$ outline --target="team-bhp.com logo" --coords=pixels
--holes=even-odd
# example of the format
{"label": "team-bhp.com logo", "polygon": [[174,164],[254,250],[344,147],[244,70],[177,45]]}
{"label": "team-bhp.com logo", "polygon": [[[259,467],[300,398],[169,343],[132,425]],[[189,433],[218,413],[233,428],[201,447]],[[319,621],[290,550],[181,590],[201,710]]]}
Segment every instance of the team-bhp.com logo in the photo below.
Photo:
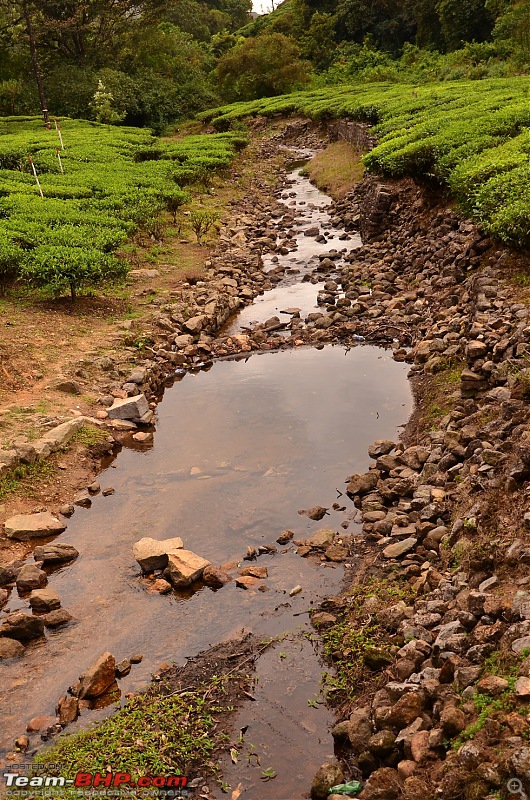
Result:
{"label": "team-bhp.com logo", "polygon": [[131,774],[126,772],[106,773],[98,773],[78,772],[74,778],[68,779],[62,776],[36,775],[23,775],[18,772],[9,772],[3,774],[6,786],[13,789],[22,789],[72,787],[82,789],[110,789],[155,788],[167,790],[175,789],[180,791],[180,796],[184,796],[181,791],[188,785],[188,779],[184,776],[141,776],[134,780]]}

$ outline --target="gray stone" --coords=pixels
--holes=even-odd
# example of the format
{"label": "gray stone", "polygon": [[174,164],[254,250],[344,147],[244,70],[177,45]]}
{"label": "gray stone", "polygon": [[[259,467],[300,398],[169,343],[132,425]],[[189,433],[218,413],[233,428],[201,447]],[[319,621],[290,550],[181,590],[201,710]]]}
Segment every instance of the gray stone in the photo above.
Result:
{"label": "gray stone", "polygon": [[520,656],[525,650],[530,650],[530,634],[517,639],[512,643],[512,651]]}
{"label": "gray stone", "polygon": [[6,521],[4,526],[6,537],[24,541],[34,538],[49,536],[60,533],[66,529],[66,524],[60,521],[49,512],[41,512],[34,514],[22,514],[11,517]]}
{"label": "gray stone", "polygon": [[166,568],[168,564],[168,555],[177,551],[183,548],[183,543],[181,537],[176,537],[164,540],[156,540],[146,537],[134,543],[133,550],[133,555],[143,571],[147,573],[157,570],[162,570]]}
{"label": "gray stone", "polygon": [[145,395],[142,393],[135,396],[123,399],[116,399],[111,407],[107,410],[110,419],[133,421],[140,420],[149,410],[149,406]]}
{"label": "gray stone", "polygon": [[36,547],[33,554],[35,561],[45,563],[59,563],[72,560],[78,557],[79,553],[76,548],[72,545],[64,543],[52,543]]}
{"label": "gray stone", "polygon": [[416,537],[410,537],[403,540],[387,546],[383,551],[383,557],[391,559],[398,558],[414,549],[418,541]]}

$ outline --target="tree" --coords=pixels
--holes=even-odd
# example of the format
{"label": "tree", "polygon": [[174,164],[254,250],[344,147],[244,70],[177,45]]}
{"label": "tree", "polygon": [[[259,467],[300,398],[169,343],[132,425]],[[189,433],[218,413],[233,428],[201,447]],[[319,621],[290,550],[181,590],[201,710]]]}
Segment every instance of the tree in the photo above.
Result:
{"label": "tree", "polygon": [[266,33],[260,36],[249,39],[220,58],[217,68],[217,74],[223,92],[227,99],[246,100],[272,96],[285,93],[293,89],[295,85],[307,83],[310,79],[309,73],[310,65],[301,59],[301,50],[294,41],[279,33]]}
{"label": "tree", "polygon": [[496,22],[493,34],[495,39],[500,41],[511,40],[515,46],[515,54],[522,63],[527,63],[530,52],[530,0],[517,0],[509,4],[504,4],[504,9],[498,9],[500,14]]}
{"label": "tree", "polygon": [[442,32],[446,46],[449,51],[460,49],[465,42],[482,42],[489,38],[493,27],[493,18],[485,6],[485,0],[437,0],[436,9],[440,20]]}
{"label": "tree", "polygon": [[79,290],[85,287],[98,286],[105,283],[114,283],[123,279],[127,273],[127,266],[112,255],[95,250],[76,247],[43,245],[37,247],[28,254],[26,261],[22,268],[22,276],[30,285],[47,288],[58,295],[68,288],[72,301],[76,300]]}

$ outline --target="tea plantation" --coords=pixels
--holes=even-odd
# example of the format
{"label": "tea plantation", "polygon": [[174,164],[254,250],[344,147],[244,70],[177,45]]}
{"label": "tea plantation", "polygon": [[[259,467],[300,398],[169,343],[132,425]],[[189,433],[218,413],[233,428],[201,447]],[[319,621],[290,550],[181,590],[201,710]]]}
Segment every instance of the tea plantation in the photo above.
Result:
{"label": "tea plantation", "polygon": [[390,176],[409,176],[448,187],[462,210],[480,224],[485,231],[509,245],[521,247],[530,245],[530,78],[518,78],[449,82],[421,86],[372,84],[329,87],[222,107],[199,115],[205,121],[211,121],[217,130],[227,130],[234,121],[250,116],[298,113],[313,119],[348,118],[371,123],[379,144],[363,158],[370,171]]}
{"label": "tea plantation", "polygon": [[[61,122],[63,150],[56,129],[46,130],[38,118],[0,118],[0,285],[4,287],[18,277],[33,285],[49,287],[57,293],[69,289],[73,298],[80,288],[123,277],[127,266],[116,258],[115,251],[139,227],[156,230],[161,212],[166,209],[174,213],[189,198],[183,187],[204,181],[212,171],[228,167],[236,151],[246,143],[242,137],[231,133],[193,136],[174,142],[160,142],[146,130],[110,126],[70,119]],[[33,172],[31,159],[37,173],[40,190]]]}

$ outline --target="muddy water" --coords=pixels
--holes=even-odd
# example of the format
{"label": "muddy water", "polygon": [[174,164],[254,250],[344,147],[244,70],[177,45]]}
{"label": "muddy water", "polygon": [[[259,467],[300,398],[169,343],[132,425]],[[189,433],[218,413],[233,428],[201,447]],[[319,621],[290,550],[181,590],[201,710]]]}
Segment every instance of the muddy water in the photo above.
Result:
{"label": "muddy water", "polygon": [[[131,553],[132,543],[142,536],[183,538],[185,546],[217,564],[242,559],[247,547],[272,543],[286,527],[302,538],[321,527],[337,528],[352,519],[354,507],[343,494],[346,475],[367,468],[366,446],[376,438],[393,438],[411,411],[411,398],[404,365],[395,363],[388,352],[364,345],[350,350],[330,346],[320,350],[305,348],[217,362],[207,371],[186,375],[167,391],[158,409],[153,446],[138,446],[131,441],[100,477],[102,487],[114,486],[115,495],[95,497],[91,509],[78,509],[61,538],[81,551],[77,561],[50,574],[50,586],[60,594],[62,605],[74,615],[75,624],[47,635],[47,641],[30,646],[23,660],[0,666],[0,754],[7,751],[33,715],[52,714],[57,700],[84,668],[107,649],[119,660],[139,652],[145,657],[119,685],[123,693],[140,689],[163,661],[180,663],[211,645],[249,628],[263,636],[293,633],[259,660],[256,699],[238,713],[237,726],[248,726],[245,742],[257,756],[226,767],[229,781],[260,800],[287,800],[304,796],[316,767],[331,754],[332,740],[326,733],[332,719],[319,700],[321,665],[310,642],[300,635],[310,605],[340,589],[345,567],[301,559],[290,546],[258,559],[269,571],[265,592],[246,592],[230,584],[217,593],[203,587],[187,594],[149,595]],[[318,504],[329,506],[338,498],[347,511],[333,511],[320,522],[311,522],[297,511]],[[290,293],[309,284],[290,284],[291,277],[274,291]],[[102,713],[86,711],[72,729],[82,727]],[[12,593],[9,609],[27,608],[27,601]],[[272,767],[279,776],[263,783],[261,771]],[[304,590],[291,599],[288,592],[299,583]],[[356,523],[350,522],[348,533],[359,532]]]}

